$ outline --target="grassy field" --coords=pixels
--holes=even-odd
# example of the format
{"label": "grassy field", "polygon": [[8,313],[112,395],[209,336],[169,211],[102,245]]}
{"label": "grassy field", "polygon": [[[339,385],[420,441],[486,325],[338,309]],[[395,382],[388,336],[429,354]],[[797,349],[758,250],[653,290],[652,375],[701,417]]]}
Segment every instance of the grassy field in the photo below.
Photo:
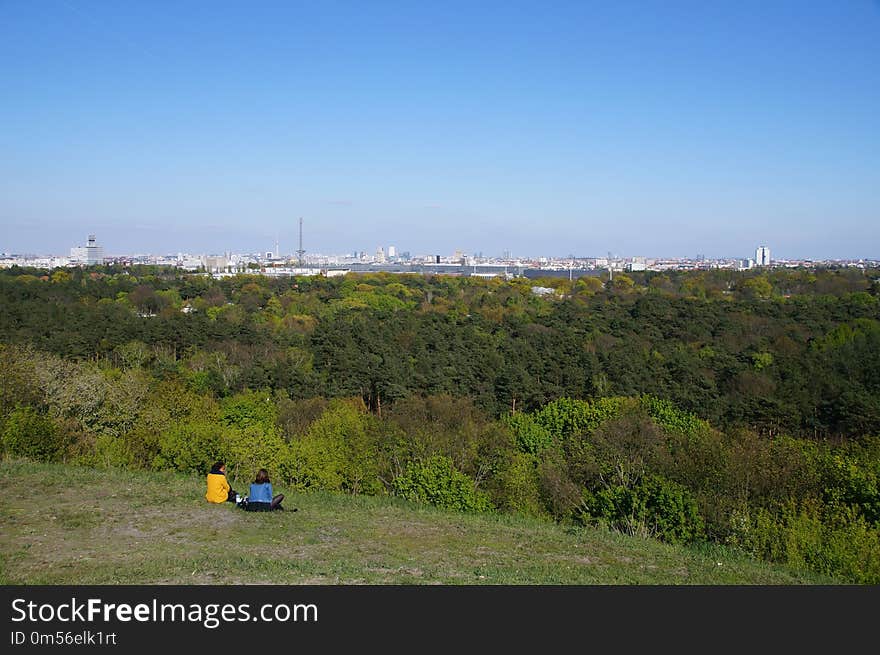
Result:
{"label": "grassy field", "polygon": [[519,517],[452,513],[387,497],[356,497],[321,493],[289,494],[283,505],[298,512],[246,513],[229,504],[211,505],[204,500],[204,478],[168,473],[107,470],[7,461],[0,464],[0,584],[614,584],[829,584],[835,581],[758,562],[721,548],[682,548],[593,529],[573,529]]}

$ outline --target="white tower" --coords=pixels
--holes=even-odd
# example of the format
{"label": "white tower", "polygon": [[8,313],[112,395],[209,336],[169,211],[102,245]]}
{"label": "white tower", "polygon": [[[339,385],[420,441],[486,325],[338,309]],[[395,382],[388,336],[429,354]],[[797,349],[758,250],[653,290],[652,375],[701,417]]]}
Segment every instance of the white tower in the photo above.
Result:
{"label": "white tower", "polygon": [[755,262],[757,266],[771,266],[770,251],[769,247],[765,246],[759,246],[756,250]]}
{"label": "white tower", "polygon": [[88,265],[101,264],[103,263],[104,255],[102,246],[97,245],[95,235],[89,235],[86,248],[86,262]]}

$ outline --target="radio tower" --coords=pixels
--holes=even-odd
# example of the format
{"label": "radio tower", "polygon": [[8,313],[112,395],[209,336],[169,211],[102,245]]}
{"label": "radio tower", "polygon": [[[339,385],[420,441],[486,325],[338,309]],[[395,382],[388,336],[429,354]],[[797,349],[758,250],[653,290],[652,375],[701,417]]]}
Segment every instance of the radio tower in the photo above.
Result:
{"label": "radio tower", "polygon": [[303,256],[305,252],[303,248],[302,241],[302,234],[303,220],[301,216],[299,219],[299,249],[297,250],[298,260],[298,265],[300,268],[303,267]]}

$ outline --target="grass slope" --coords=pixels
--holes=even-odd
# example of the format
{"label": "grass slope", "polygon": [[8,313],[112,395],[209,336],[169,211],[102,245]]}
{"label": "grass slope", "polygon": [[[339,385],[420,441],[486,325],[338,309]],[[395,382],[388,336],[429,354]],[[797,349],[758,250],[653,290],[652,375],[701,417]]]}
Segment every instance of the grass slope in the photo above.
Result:
{"label": "grass slope", "polygon": [[171,473],[106,470],[9,461],[0,464],[0,583],[9,584],[433,584],[826,584],[834,581],[765,564],[720,548],[689,549],[592,529],[573,529],[521,517],[460,514],[408,503],[395,498],[335,495],[325,493],[289,494],[284,505],[299,512],[245,513],[229,504],[211,505],[204,500],[204,479]]}

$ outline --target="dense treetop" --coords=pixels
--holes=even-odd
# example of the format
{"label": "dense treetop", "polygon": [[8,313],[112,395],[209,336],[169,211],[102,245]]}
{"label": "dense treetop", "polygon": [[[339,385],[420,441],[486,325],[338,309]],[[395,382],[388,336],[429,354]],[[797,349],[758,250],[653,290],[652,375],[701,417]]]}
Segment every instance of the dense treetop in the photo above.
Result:
{"label": "dense treetop", "polygon": [[[468,397],[491,415],[533,410],[555,399],[651,394],[722,426],[746,426],[762,433],[822,437],[855,436],[880,430],[880,270],[842,269],[777,269],[745,272],[723,271],[620,274],[611,283],[597,278],[536,280],[381,274],[288,278],[242,275],[221,279],[146,266],[129,268],[103,267],[47,271],[12,268],[0,273],[0,340],[79,360],[106,359],[117,365],[136,361],[158,376],[181,375],[190,387],[222,397],[248,388],[282,390],[291,398],[361,396],[373,411],[413,394],[449,394]],[[556,288],[556,296],[538,297],[530,291],[536,285]]]}

